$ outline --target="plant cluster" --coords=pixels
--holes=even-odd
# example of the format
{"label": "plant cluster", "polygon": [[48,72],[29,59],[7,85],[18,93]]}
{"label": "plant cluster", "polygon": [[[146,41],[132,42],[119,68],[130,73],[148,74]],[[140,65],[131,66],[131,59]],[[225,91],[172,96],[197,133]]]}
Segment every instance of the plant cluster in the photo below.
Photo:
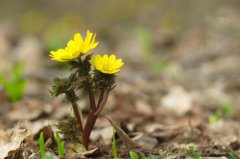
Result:
{"label": "plant cluster", "polygon": [[[75,34],[73,39],[68,42],[66,47],[62,49],[58,49],[57,51],[51,51],[50,54],[53,60],[60,62],[68,62],[71,66],[71,73],[69,77],[65,78],[54,78],[52,87],[51,94],[56,97],[62,94],[66,95],[68,101],[71,102],[73,110],[76,120],[80,134],[80,141],[86,149],[88,149],[89,139],[92,130],[97,118],[100,114],[104,107],[107,101],[110,92],[116,85],[115,83],[116,73],[118,73],[123,65],[122,59],[117,59],[115,55],[96,55],[92,57],[93,54],[86,54],[91,50],[95,48],[99,44],[95,40],[96,34],[94,34],[89,31],[87,31],[86,37],[84,41],[80,33]],[[85,125],[84,123],[76,101],[79,99],[76,92],[80,90],[81,89],[88,93],[90,106],[88,115]],[[98,101],[94,100],[97,92],[99,94]]]}
{"label": "plant cluster", "polygon": [[147,154],[141,153],[138,154],[134,151],[130,151],[129,153],[130,159],[161,159],[161,158],[173,155],[172,153],[170,154],[171,153],[164,155],[164,153],[162,149],[160,149],[158,154],[152,155],[154,154],[145,155]]}
{"label": "plant cluster", "polygon": [[[40,153],[41,158],[46,159],[50,159],[54,158],[52,156],[48,156],[46,153],[45,147],[44,136],[43,132],[41,132],[38,140],[39,145]],[[64,156],[64,142],[62,141],[61,140],[58,132],[56,130],[55,136],[57,143],[58,148],[58,152],[59,158],[63,158]]]}
{"label": "plant cluster", "polygon": [[[174,156],[174,154],[172,150],[170,150],[166,152],[164,152],[161,148],[158,153],[159,154],[152,155],[154,154],[146,155],[142,153],[139,154],[139,156],[136,152],[132,151],[129,152],[130,159],[160,159],[167,158],[173,156]],[[187,159],[200,159],[202,155],[202,152],[195,150],[197,149],[193,146],[189,146],[188,148],[179,147],[178,150],[178,154],[179,158],[181,158],[185,157]]]}
{"label": "plant cluster", "polygon": [[179,147],[179,148],[178,150],[181,155],[184,156],[188,156],[187,159],[200,159],[201,155],[202,157],[202,152],[197,150],[196,151],[196,147],[191,145],[192,146],[187,147],[189,148]]}

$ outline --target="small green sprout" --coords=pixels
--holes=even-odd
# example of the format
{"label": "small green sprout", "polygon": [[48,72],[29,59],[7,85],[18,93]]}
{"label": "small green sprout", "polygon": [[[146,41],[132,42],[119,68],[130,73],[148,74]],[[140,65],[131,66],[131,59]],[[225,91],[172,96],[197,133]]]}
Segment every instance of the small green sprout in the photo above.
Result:
{"label": "small green sprout", "polygon": [[200,159],[202,155],[202,152],[198,151],[197,151],[193,152],[193,153],[190,158],[193,159]]}
{"label": "small green sprout", "polygon": [[200,158],[202,155],[203,154],[199,151],[197,151],[196,147],[192,145],[187,148],[181,147],[178,148],[179,153],[184,156],[188,158],[186,159],[200,159]]}
{"label": "small green sprout", "polygon": [[113,131],[112,142],[112,150],[114,158],[115,159],[119,158],[117,150],[116,140],[115,136],[116,132],[114,128],[113,127]]}
{"label": "small green sprout", "polygon": [[130,151],[129,154],[131,159],[139,159],[139,157],[136,152],[132,151]]}
{"label": "small green sprout", "polygon": [[60,137],[58,132],[56,131],[55,135],[56,133],[56,139],[58,147],[58,153],[60,158],[63,158],[64,156],[64,142],[61,141]]}
{"label": "small green sprout", "polygon": [[210,124],[214,124],[217,123],[218,120],[224,117],[230,118],[234,116],[235,115],[234,110],[234,106],[232,102],[230,101],[226,101],[228,102],[223,103],[223,107],[218,110],[212,115],[209,118],[209,122]]}
{"label": "small green sprout", "polygon": [[181,147],[178,148],[180,149],[178,149],[180,154],[184,155],[187,154],[187,150],[185,148]]}
{"label": "small green sprout", "polygon": [[165,156],[162,154],[163,152],[160,154],[159,155],[159,156],[151,154],[150,154],[146,156],[145,154],[141,153],[140,152],[140,156],[135,152],[134,151],[130,151],[129,154],[131,159],[159,159]]}
{"label": "small green sprout", "polygon": [[218,122],[217,121],[222,117],[222,113],[219,109],[218,111],[214,113],[214,114],[209,117],[209,119],[208,119],[210,124],[214,124]]}
{"label": "small green sprout", "polygon": [[229,153],[229,157],[232,159],[237,159],[239,157],[236,151],[232,151],[230,152]]}
{"label": "small green sprout", "polygon": [[160,149],[158,153],[159,153],[159,157],[162,158],[164,157],[164,153],[163,149]]}
{"label": "small green sprout", "polygon": [[46,153],[45,150],[44,138],[43,131],[42,133],[41,131],[40,136],[38,140],[40,150],[40,154],[41,158],[44,158]]}
{"label": "small green sprout", "polygon": [[[144,154],[140,156],[135,152],[134,151],[130,151],[129,154],[131,159],[159,159],[167,157],[173,156],[174,154],[172,150],[170,150],[165,153],[164,152],[161,148],[158,153],[158,155],[148,154],[150,155],[145,156]],[[199,150],[198,152],[194,146],[189,146],[189,148],[185,148],[181,147],[178,148],[179,154],[181,154],[182,158],[183,156],[186,157],[188,159],[201,159],[199,158],[203,155],[202,154]]]}
{"label": "small green sprout", "polygon": [[192,145],[191,145],[188,147],[190,151],[196,151],[196,147]]}
{"label": "small green sprout", "polygon": [[9,80],[5,77],[2,75],[0,75],[0,85],[2,84],[11,102],[15,102],[20,100],[22,97],[24,90],[25,90],[26,82],[22,77],[23,70],[23,66],[21,65],[17,65],[16,68],[15,66],[11,72],[12,79],[10,80]]}

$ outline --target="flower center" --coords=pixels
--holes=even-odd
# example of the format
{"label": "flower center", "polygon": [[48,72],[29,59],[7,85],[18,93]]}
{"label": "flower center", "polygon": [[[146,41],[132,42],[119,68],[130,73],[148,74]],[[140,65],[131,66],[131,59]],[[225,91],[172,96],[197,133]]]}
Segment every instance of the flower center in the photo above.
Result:
{"label": "flower center", "polygon": [[112,71],[114,69],[110,66],[112,65],[107,64],[103,66],[103,69],[106,71]]}

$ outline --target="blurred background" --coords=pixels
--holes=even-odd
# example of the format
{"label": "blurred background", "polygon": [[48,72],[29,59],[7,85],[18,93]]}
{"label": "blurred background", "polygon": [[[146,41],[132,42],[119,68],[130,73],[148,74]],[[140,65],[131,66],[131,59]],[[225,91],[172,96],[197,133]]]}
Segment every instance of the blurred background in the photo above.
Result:
{"label": "blurred background", "polygon": [[31,2],[27,0],[13,1],[2,0],[2,4],[0,10],[0,52],[1,58],[0,67],[1,73],[8,72],[7,70],[16,63],[21,63],[25,65],[24,70],[28,75],[41,77],[42,70],[48,71],[47,66],[58,65],[50,61],[48,55],[50,50],[55,50],[64,46],[74,33],[79,32],[84,34],[88,28],[91,31],[97,33],[97,40],[101,43],[95,52],[109,54],[114,53],[123,58],[126,64],[124,70],[130,70],[143,75],[149,74],[156,75],[166,74],[177,80],[191,80],[186,84],[197,86],[201,83],[207,80],[216,81],[229,79],[233,80],[237,80],[239,76],[238,69],[238,54],[240,31],[239,12],[240,2],[236,0],[214,0],[210,1],[204,0],[184,0],[180,1],[168,0],[134,0],[130,1],[126,0],[119,1],[115,0],[109,1],[105,0],[101,1],[94,0],[90,1],[83,1],[73,0],[70,2],[62,0],[54,0],[50,1],[44,0]]}
{"label": "blurred background", "polygon": [[[1,0],[0,13],[0,93],[0,110],[1,114],[14,111],[19,107],[9,107],[9,105],[19,105],[20,109],[24,105],[55,105],[49,91],[51,83],[50,79],[55,76],[67,76],[68,72],[68,65],[52,61],[49,56],[50,50],[56,50],[65,46],[67,41],[79,31],[84,37],[87,29],[97,34],[96,40],[101,44],[93,51],[102,54],[115,54],[126,63],[118,77],[118,87],[114,90],[107,109],[124,111],[124,107],[131,113],[130,108],[146,115],[153,115],[155,109],[159,109],[159,112],[165,112],[167,109],[181,117],[190,111],[206,109],[207,115],[214,114],[226,101],[239,111],[240,74],[239,70],[240,44],[240,16],[239,12],[240,0],[183,0],[179,1],[173,0],[110,0],[97,0],[85,1],[73,0],[69,1],[59,0],[25,0],[17,1]],[[22,117],[13,113],[10,118],[18,119]],[[64,103],[64,99],[60,98],[57,103]],[[126,116],[118,118],[130,118]]]}

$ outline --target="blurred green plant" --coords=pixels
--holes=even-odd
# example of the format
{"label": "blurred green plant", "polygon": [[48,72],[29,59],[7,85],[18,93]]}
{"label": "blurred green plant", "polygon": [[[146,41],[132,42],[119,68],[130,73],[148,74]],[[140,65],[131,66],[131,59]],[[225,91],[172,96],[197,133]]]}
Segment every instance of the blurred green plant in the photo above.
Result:
{"label": "blurred green plant", "polygon": [[173,156],[174,154],[172,150],[169,150],[166,155],[166,156],[170,157],[168,156]]}
{"label": "blurred green plant", "polygon": [[[53,156],[46,154],[44,139],[44,136],[43,132],[41,132],[39,137],[38,141],[40,152],[40,157],[43,159],[54,159],[54,156]],[[56,130],[55,137],[57,142],[58,148],[58,152],[59,158],[63,158],[64,156],[64,142],[62,141],[61,140],[58,132]]]}
{"label": "blurred green plant", "polygon": [[228,152],[230,153],[228,154],[231,159],[238,159],[239,157],[239,156],[236,151],[230,151],[232,152]]}
{"label": "blurred green plant", "polygon": [[155,50],[154,41],[153,43],[152,36],[150,30],[144,27],[138,27],[136,30],[137,37],[140,43],[143,48],[145,54],[144,55],[145,58],[147,63],[149,66],[151,72],[155,74],[157,74],[162,73],[162,72],[169,64],[170,63],[169,60],[165,59],[156,59],[153,54],[154,54]]}
{"label": "blurred green plant", "polygon": [[117,150],[116,137],[115,138],[116,134],[116,131],[113,127],[113,131],[112,142],[112,150],[114,158],[114,159],[118,159],[119,157]]}
{"label": "blurred green plant", "polygon": [[159,157],[162,158],[164,157],[164,153],[163,149],[160,149],[159,152]]}
{"label": "blurred green plant", "polygon": [[41,158],[44,158],[46,153],[45,149],[44,138],[43,131],[42,133],[41,131],[40,136],[38,140],[40,150],[40,154]]}
{"label": "blurred green plant", "polygon": [[153,154],[146,155],[142,153],[139,155],[135,152],[134,151],[130,151],[129,153],[130,159],[161,159],[168,156],[172,156],[173,154],[173,152],[171,150],[166,153],[163,153],[165,152],[161,149],[160,149],[157,155],[153,155]]}
{"label": "blurred green plant", "polygon": [[181,147],[178,148],[179,153],[184,156],[188,158],[186,159],[200,159],[201,155],[202,157],[202,152],[198,151],[195,146],[192,145],[187,148]]}
{"label": "blurred green plant", "polygon": [[139,157],[136,152],[132,151],[130,151],[129,154],[131,159],[139,159]]}
{"label": "blurred green plant", "polygon": [[[146,155],[144,154],[138,155],[136,152],[132,151],[129,152],[130,159],[162,159],[168,157],[175,155],[174,154],[172,150],[169,150],[165,152],[161,149],[160,149],[158,153],[159,154],[154,155],[152,154]],[[202,156],[202,152],[197,150],[195,146],[190,146],[187,148],[179,147],[178,150],[180,157],[185,157],[187,159],[200,159]]]}
{"label": "blurred green plant", "polygon": [[55,134],[58,147],[58,154],[60,158],[63,158],[64,156],[64,143],[65,142],[61,141],[58,131],[57,133],[57,130]]}
{"label": "blurred green plant", "polygon": [[158,75],[162,73],[165,73],[172,78],[175,79],[179,80],[181,77],[181,68],[175,63],[166,58],[157,58],[154,56],[155,48],[154,44],[150,30],[145,27],[138,27],[136,30],[136,34],[139,41],[144,51],[144,58],[145,58],[150,70],[150,72],[156,75]]}
{"label": "blurred green plant", "polygon": [[22,77],[23,71],[23,65],[18,64],[16,67],[14,67],[10,73],[11,73],[11,78],[10,80],[5,77],[2,75],[0,75],[0,84],[2,84],[4,89],[6,92],[10,101],[13,102],[19,101],[22,97],[27,83]]}
{"label": "blurred green plant", "polygon": [[217,123],[218,120],[224,117],[230,118],[234,117],[235,113],[234,110],[234,106],[232,102],[231,101],[228,101],[224,102],[222,107],[215,112],[214,114],[209,117],[209,119],[208,119],[210,124],[213,124]]}

